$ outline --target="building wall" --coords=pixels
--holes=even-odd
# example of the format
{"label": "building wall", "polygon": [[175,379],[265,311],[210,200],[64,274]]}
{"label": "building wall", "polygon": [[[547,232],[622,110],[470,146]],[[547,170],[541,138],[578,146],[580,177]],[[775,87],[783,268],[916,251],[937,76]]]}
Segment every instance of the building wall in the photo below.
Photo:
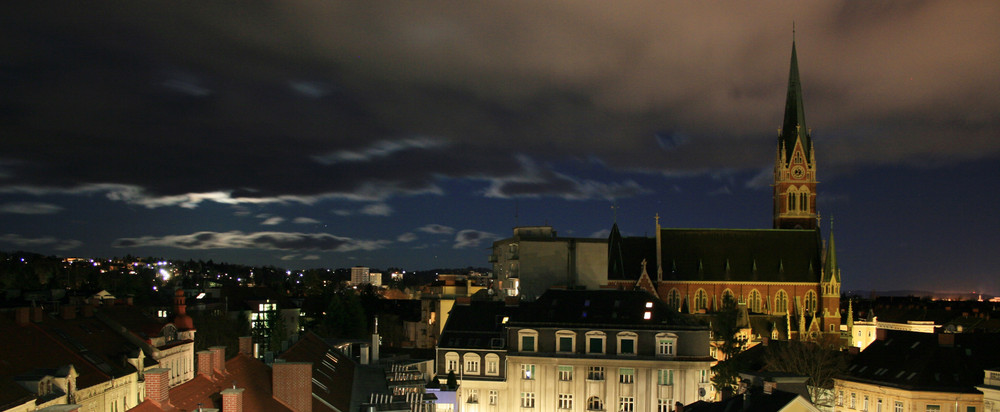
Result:
{"label": "building wall", "polygon": [[[941,412],[967,412],[971,410],[978,411],[983,411],[983,393],[966,393],[919,391],[911,391],[889,386],[835,379],[835,412],[853,412],[862,411],[877,412],[880,399],[882,412],[895,412],[897,402],[901,403],[902,411],[907,412],[926,412],[928,405],[938,405]],[[868,401],[867,410],[864,403],[867,396]],[[852,395],[854,400],[852,405]]]}
{"label": "building wall", "polygon": [[607,241],[568,238],[562,239],[539,241],[523,240],[518,243],[519,257],[517,264],[519,277],[519,294],[529,299],[537,298],[546,290],[553,287],[581,286],[590,289],[596,289],[607,283]]}

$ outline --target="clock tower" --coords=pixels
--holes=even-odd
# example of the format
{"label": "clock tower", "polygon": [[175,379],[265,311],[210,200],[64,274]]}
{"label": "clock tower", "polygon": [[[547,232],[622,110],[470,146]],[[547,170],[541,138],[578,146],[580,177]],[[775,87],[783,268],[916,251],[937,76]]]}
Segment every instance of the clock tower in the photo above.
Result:
{"label": "clock tower", "polygon": [[773,228],[778,229],[816,229],[818,225],[816,206],[816,173],[814,152],[809,130],[806,126],[794,38],[793,39],[788,87],[782,128],[778,130],[778,141],[774,172],[773,197]]}

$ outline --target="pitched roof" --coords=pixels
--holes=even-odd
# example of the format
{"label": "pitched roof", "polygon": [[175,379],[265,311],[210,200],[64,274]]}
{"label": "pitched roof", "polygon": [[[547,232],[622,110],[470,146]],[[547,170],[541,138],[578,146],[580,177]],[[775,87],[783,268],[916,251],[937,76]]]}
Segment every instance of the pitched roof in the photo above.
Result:
{"label": "pitched roof", "polygon": [[352,360],[317,335],[311,332],[307,332],[293,345],[278,358],[288,362],[305,362],[312,363],[313,371],[313,411],[324,411],[333,410],[326,405],[332,405],[340,410],[351,410],[352,393],[355,382],[355,371],[357,367]]}
{"label": "pitched roof", "polygon": [[853,381],[871,383],[911,390],[971,393],[976,392],[975,385],[982,384],[983,365],[1000,365],[1000,354],[995,349],[1000,346],[1000,334],[977,333],[973,334],[933,334],[887,330],[885,338],[874,341],[854,359],[842,379]]}
{"label": "pitched roof", "polygon": [[226,361],[226,373],[209,378],[202,374],[169,390],[169,407],[162,407],[147,399],[129,412],[155,412],[179,410],[186,411],[195,410],[199,407],[222,409],[221,391],[233,387],[246,388],[242,393],[243,411],[248,412],[291,412],[288,407],[273,398],[271,369],[262,362],[242,354],[237,355]]}
{"label": "pitched roof", "polygon": [[660,231],[664,280],[801,282],[818,282],[820,278],[820,258],[821,248],[818,230],[758,229],[663,229]]}
{"label": "pitched roof", "polygon": [[458,304],[453,307],[440,337],[438,346],[445,348],[496,349],[496,343],[493,339],[504,339],[504,334],[502,321],[505,316],[509,318],[515,314],[515,308],[505,306],[504,301],[473,301],[467,304]]}
{"label": "pitched roof", "polygon": [[[647,292],[640,290],[569,290],[549,289],[534,302],[522,302],[509,323],[515,325],[529,325],[533,327],[549,325],[626,325],[630,328],[661,328],[665,325],[676,327],[698,324],[695,320],[668,308],[665,303]],[[649,319],[644,318],[648,311]]]}

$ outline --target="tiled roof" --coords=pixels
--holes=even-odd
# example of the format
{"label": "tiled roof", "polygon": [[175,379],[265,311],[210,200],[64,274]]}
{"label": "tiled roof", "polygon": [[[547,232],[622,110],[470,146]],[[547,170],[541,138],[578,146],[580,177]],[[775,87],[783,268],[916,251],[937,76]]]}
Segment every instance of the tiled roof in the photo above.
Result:
{"label": "tiled roof", "polygon": [[984,365],[1000,365],[1000,354],[995,349],[1000,346],[1000,334],[977,333],[973,334],[933,334],[888,330],[884,338],[873,342],[855,358],[842,378],[847,380],[873,383],[910,390],[927,390],[966,393],[975,392],[975,386],[982,383]]}
{"label": "tiled roof", "polygon": [[[43,321],[22,326],[16,324],[10,316],[0,316],[0,336],[16,337],[16,339],[0,339],[0,376],[6,377],[1,384],[9,377],[15,377],[33,370],[47,368],[56,369],[72,364],[78,373],[77,388],[85,388],[107,381],[113,376],[121,376],[135,370],[130,364],[124,364],[118,354],[124,355],[135,348],[123,339],[90,318],[65,321],[44,314]],[[24,397],[24,392],[3,390],[0,394],[0,406]],[[86,333],[81,326],[86,327],[91,333]]]}
{"label": "tiled roof", "polygon": [[226,361],[226,373],[222,375],[217,374],[210,378],[200,374],[191,380],[169,390],[169,404],[175,408],[163,408],[148,399],[129,412],[155,412],[179,410],[184,411],[192,411],[200,407],[222,409],[221,391],[233,387],[244,388],[242,395],[243,412],[279,412],[292,411],[288,407],[273,398],[272,393],[271,369],[262,362],[242,354],[238,355]]}
{"label": "tiled roof", "polygon": [[345,411],[350,409],[355,378],[355,370],[356,366],[352,360],[345,356],[318,336],[311,332],[307,332],[293,345],[278,358],[288,362],[308,362],[313,364],[313,377],[314,381],[312,391],[314,395],[313,410],[317,412],[331,410],[326,403]]}

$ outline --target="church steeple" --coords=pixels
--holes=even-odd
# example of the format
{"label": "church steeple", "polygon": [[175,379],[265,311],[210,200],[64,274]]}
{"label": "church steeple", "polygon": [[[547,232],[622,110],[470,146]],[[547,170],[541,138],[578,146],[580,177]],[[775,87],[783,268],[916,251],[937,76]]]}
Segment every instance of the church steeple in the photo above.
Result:
{"label": "church steeple", "polygon": [[773,212],[773,227],[777,229],[814,229],[818,227],[816,204],[816,178],[815,155],[811,138],[811,132],[806,125],[802,89],[799,73],[796,48],[793,34],[793,38],[788,83],[783,122],[778,134],[774,173]]}
{"label": "church steeple", "polygon": [[785,149],[786,153],[784,161],[788,164],[791,160],[793,152],[797,142],[801,141],[806,159],[810,158],[812,146],[809,131],[806,125],[804,108],[795,44],[793,39],[788,85],[784,114],[784,119],[779,140],[779,144]]}

